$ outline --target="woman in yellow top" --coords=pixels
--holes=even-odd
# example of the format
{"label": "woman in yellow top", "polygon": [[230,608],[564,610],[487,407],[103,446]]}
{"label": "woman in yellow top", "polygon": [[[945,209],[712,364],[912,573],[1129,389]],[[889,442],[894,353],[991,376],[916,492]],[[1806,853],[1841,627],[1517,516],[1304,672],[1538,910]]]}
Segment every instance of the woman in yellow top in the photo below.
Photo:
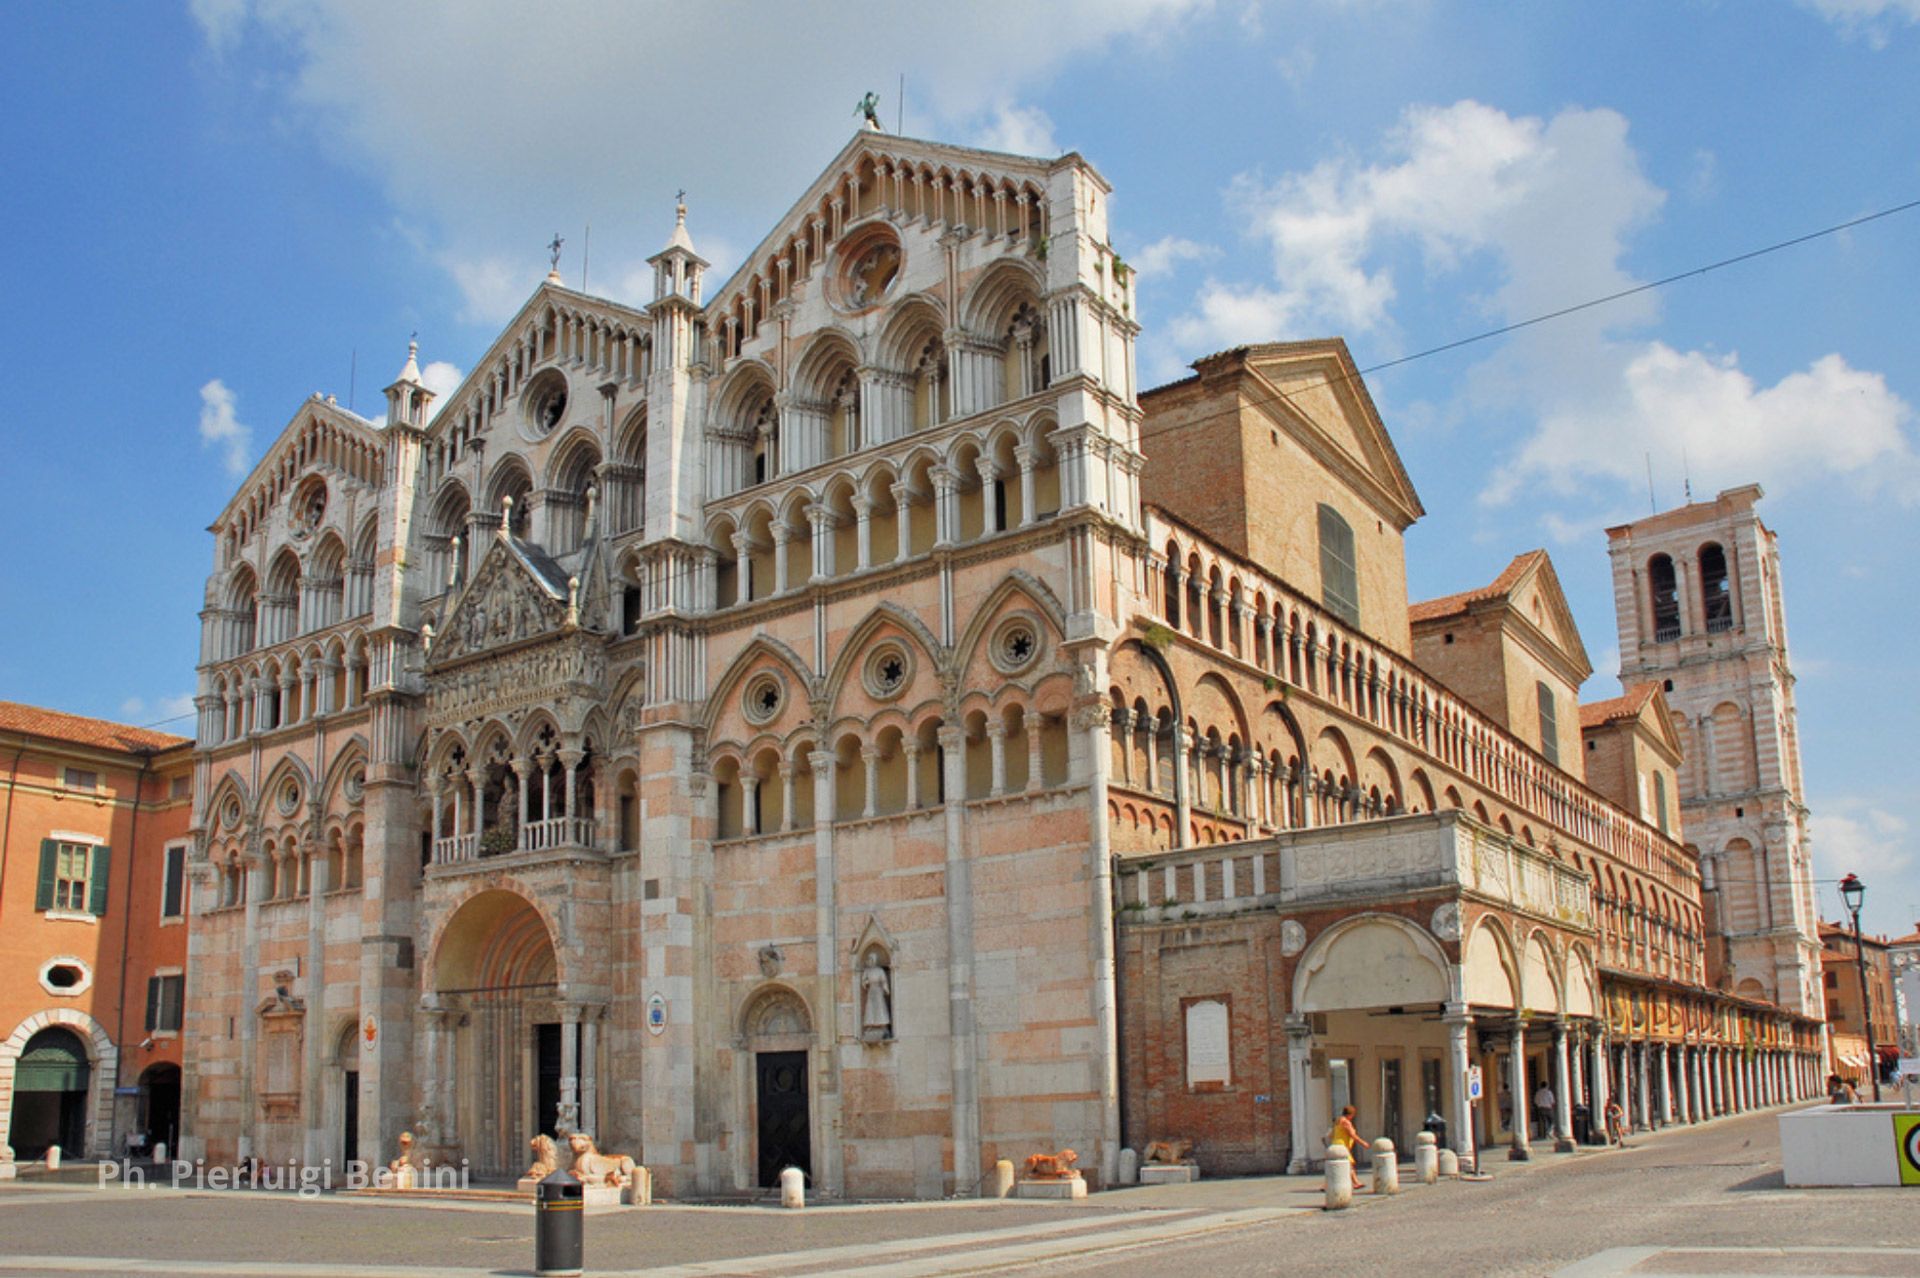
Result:
{"label": "woman in yellow top", "polygon": [[1353,1121],[1357,1111],[1353,1105],[1346,1105],[1329,1134],[1329,1144],[1342,1146],[1348,1150],[1355,1189],[1362,1188],[1363,1183],[1354,1166],[1352,1157],[1355,1146],[1365,1144]]}

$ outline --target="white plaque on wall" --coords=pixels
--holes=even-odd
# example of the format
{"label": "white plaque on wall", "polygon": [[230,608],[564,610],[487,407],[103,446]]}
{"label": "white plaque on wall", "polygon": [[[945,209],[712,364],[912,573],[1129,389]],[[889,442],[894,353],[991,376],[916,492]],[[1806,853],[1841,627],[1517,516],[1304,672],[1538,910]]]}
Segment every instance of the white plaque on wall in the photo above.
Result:
{"label": "white plaque on wall", "polygon": [[1187,1083],[1189,1087],[1204,1083],[1225,1084],[1231,1082],[1228,1010],[1226,1003],[1215,1000],[1204,1000],[1189,1004],[1186,1009]]}

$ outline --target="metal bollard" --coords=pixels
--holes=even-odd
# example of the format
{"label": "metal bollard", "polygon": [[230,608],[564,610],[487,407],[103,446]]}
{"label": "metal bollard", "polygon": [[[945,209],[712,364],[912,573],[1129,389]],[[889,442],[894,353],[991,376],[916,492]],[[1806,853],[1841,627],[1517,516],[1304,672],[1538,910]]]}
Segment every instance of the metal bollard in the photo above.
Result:
{"label": "metal bollard", "polygon": [[1007,1199],[1013,1192],[1015,1184],[1015,1174],[1013,1162],[1008,1159],[1001,1159],[996,1161],[989,1183],[989,1195],[997,1199]]}
{"label": "metal bollard", "polygon": [[1394,1144],[1389,1138],[1381,1137],[1372,1142],[1371,1147],[1373,1159],[1373,1193],[1384,1195],[1397,1194],[1399,1186],[1397,1155]]}
{"label": "metal bollard", "polygon": [[556,1170],[535,1184],[535,1244],[534,1273],[542,1277],[581,1275],[583,1263],[583,1185],[570,1172]]}
{"label": "metal bollard", "polygon": [[1416,1176],[1421,1184],[1431,1185],[1437,1182],[1439,1163],[1435,1133],[1423,1131],[1416,1135],[1415,1164]]}
{"label": "metal bollard", "polygon": [[788,1167],[779,1174],[780,1200],[782,1208],[795,1209],[802,1209],[805,1205],[804,1173],[796,1167]]}
{"label": "metal bollard", "polygon": [[1325,1161],[1325,1210],[1336,1210],[1351,1207],[1354,1185],[1351,1153],[1345,1146],[1336,1144],[1327,1146]]}
{"label": "metal bollard", "polygon": [[1438,1151],[1437,1166],[1438,1174],[1443,1177],[1451,1178],[1456,1177],[1460,1174],[1460,1162],[1458,1154],[1451,1149],[1443,1148]]}

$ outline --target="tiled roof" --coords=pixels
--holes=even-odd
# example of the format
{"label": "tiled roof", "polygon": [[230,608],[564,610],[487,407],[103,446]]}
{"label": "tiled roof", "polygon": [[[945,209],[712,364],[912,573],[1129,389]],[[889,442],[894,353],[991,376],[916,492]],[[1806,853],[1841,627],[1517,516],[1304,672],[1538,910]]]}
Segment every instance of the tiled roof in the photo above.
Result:
{"label": "tiled roof", "polygon": [[1623,696],[1580,705],[1580,725],[1583,730],[1600,726],[1613,721],[1634,718],[1639,714],[1658,689],[1658,684],[1647,682],[1632,686]]}
{"label": "tiled roof", "polygon": [[1536,549],[1519,555],[1487,586],[1412,604],[1409,609],[1410,621],[1415,624],[1463,613],[1473,604],[1502,597],[1510,592],[1535,562],[1545,557],[1545,550]]}
{"label": "tiled roof", "polygon": [[102,749],[127,752],[158,751],[190,744],[189,738],[8,701],[0,701],[0,731],[13,732]]}

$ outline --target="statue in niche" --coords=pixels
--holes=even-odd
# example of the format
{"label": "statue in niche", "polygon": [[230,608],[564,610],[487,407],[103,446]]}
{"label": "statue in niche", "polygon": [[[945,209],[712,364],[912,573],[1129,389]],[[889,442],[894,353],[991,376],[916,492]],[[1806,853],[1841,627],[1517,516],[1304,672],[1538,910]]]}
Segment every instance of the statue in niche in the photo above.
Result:
{"label": "statue in niche", "polygon": [[884,963],[881,950],[875,946],[867,951],[860,976],[862,1019],[862,1039],[868,1042],[881,1042],[893,1037],[892,985],[890,972]]}

